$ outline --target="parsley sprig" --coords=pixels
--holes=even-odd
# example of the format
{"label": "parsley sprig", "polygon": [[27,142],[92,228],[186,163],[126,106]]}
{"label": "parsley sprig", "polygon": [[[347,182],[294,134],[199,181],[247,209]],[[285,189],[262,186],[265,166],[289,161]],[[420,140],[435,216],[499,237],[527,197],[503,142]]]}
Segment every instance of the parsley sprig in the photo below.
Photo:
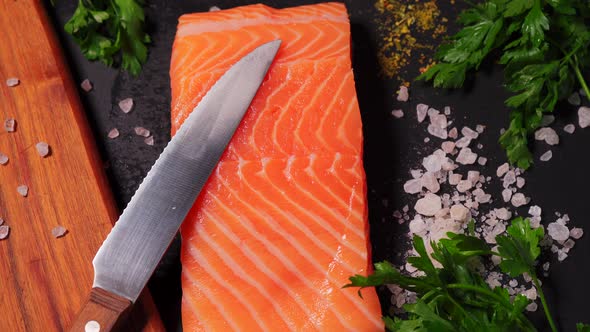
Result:
{"label": "parsley sprig", "polygon": [[527,145],[527,137],[540,126],[543,114],[553,112],[558,101],[566,98],[580,86],[588,97],[590,90],[581,72],[590,66],[590,27],[588,23],[590,16],[590,7],[586,0],[487,0],[462,12],[458,21],[464,28],[450,38],[449,42],[439,47],[436,57],[437,63],[417,79],[432,81],[435,87],[457,88],[462,86],[468,74],[478,70],[482,63],[489,58],[496,60],[505,67],[505,87],[515,95],[506,100],[506,105],[511,108],[509,129],[500,137],[500,143],[506,151],[509,161],[524,170],[532,164],[532,156]]}
{"label": "parsley sprig", "polygon": [[142,65],[147,61],[147,48],[146,44],[150,42],[150,37],[144,30],[145,19],[142,0],[79,0],[78,6],[73,15],[65,25],[65,31],[71,35],[80,47],[82,52],[87,59],[100,61],[109,66],[120,63],[124,69],[136,75],[140,72]]}
{"label": "parsley sprig", "polygon": [[[388,330],[401,332],[416,331],[536,331],[534,327],[524,314],[524,310],[530,302],[524,295],[517,295],[512,298],[504,287],[491,288],[475,270],[474,263],[486,256],[495,255],[500,258],[500,267],[502,271],[514,278],[527,274],[531,277],[541,300],[547,320],[553,332],[557,329],[536,273],[536,261],[541,252],[539,243],[544,237],[543,228],[532,229],[528,219],[514,218],[505,235],[496,236],[498,251],[493,251],[487,243],[475,236],[449,233],[447,238],[430,244],[434,252],[429,256],[422,238],[414,236],[414,246],[417,256],[408,258],[408,262],[422,272],[422,276],[414,277],[402,273],[386,261],[375,264],[375,269],[370,276],[355,275],[349,278],[350,284],[343,287],[369,287],[395,283],[402,288],[416,293],[419,297],[415,304],[407,304],[403,307],[408,313],[408,317],[404,319],[399,317],[383,317]],[[590,326],[578,324],[578,331],[590,331]],[[433,260],[437,261],[441,267],[435,267]]]}

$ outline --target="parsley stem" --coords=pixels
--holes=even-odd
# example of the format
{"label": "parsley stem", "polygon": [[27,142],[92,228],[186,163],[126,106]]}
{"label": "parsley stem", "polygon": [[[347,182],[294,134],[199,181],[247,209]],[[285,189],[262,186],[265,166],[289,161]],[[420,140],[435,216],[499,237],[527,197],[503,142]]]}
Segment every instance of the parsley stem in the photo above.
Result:
{"label": "parsley stem", "polygon": [[573,68],[577,78],[585,93],[587,98],[590,98],[590,90],[582,74],[577,65],[572,65]]}
{"label": "parsley stem", "polygon": [[532,273],[531,277],[536,288],[538,292],[538,294],[541,300],[546,317],[553,332],[557,332],[558,331],[556,326],[554,322],[544,295],[544,293],[540,284],[537,278],[536,274]]}

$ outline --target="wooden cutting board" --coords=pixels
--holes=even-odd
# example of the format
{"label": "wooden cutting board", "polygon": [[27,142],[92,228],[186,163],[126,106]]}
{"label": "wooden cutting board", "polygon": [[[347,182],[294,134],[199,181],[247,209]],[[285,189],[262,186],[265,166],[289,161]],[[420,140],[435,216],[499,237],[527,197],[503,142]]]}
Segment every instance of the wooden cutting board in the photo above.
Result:
{"label": "wooden cutting board", "polygon": [[[97,250],[109,232],[118,215],[97,151],[78,96],[78,82],[73,82],[57,40],[42,3],[34,0],[0,0],[0,151],[9,157],[8,165],[0,165],[0,216],[10,228],[9,238],[0,241],[0,331],[61,331],[67,328],[86,300],[92,285],[93,273],[91,262]],[[130,324],[124,331],[164,331],[149,294],[145,292],[141,300],[135,305]],[[42,140],[50,145],[51,153],[45,158],[40,157],[34,145]],[[4,130],[4,121],[7,117],[17,119],[16,131],[10,134]],[[52,229],[60,224],[69,231],[61,238],[52,237]],[[28,197],[23,197],[16,192],[19,185],[28,185]],[[20,80],[19,86],[8,87],[5,80],[14,76]]]}

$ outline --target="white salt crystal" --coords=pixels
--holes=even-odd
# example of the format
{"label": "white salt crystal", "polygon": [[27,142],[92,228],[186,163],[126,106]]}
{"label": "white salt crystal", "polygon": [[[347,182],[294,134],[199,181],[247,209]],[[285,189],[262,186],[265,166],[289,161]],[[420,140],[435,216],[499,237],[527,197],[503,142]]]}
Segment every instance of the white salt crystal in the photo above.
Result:
{"label": "white salt crystal", "polygon": [[568,97],[567,101],[572,105],[579,106],[581,103],[581,98],[579,94],[580,93],[574,92]]}
{"label": "white salt crystal", "polygon": [[516,180],[516,185],[518,188],[522,188],[525,184],[525,179],[521,177],[517,177]]}
{"label": "white salt crystal", "polygon": [[428,109],[427,114],[430,117],[432,117],[439,114],[440,112],[432,107]]}
{"label": "white salt crystal", "polygon": [[443,139],[447,139],[448,136],[447,131],[447,130],[436,125],[430,124],[429,124],[427,128],[428,133],[433,136]]}
{"label": "white salt crystal", "polygon": [[466,137],[462,137],[455,143],[457,148],[463,148],[469,146],[472,140]]}
{"label": "white salt crystal", "polygon": [[418,215],[414,219],[410,221],[409,225],[409,229],[411,233],[415,234],[419,234],[426,230],[426,225],[423,219]]}
{"label": "white salt crystal", "polygon": [[423,173],[422,170],[410,170],[410,173],[413,178],[416,179],[421,177]]}
{"label": "white salt crystal", "polygon": [[456,128],[451,128],[453,129],[449,130],[448,135],[449,138],[456,139],[458,136],[458,132]]}
{"label": "white salt crystal", "polygon": [[449,115],[451,114],[451,108],[449,106],[445,106],[444,109],[444,114],[448,116]]}
{"label": "white salt crystal", "polygon": [[7,238],[9,234],[10,230],[10,227],[6,225],[2,225],[4,226],[0,226],[0,240],[3,240]]}
{"label": "white salt crystal", "polygon": [[86,92],[87,92],[91,91],[93,87],[91,81],[90,83],[89,79],[84,79],[81,84],[81,88]]}
{"label": "white salt crystal", "polygon": [[526,310],[530,312],[534,312],[537,311],[538,307],[538,304],[536,302],[532,302],[526,306]]}
{"label": "white salt crystal", "polygon": [[403,187],[405,192],[409,194],[416,194],[420,192],[422,188],[422,181],[419,177],[415,179],[409,180],[405,183]]}
{"label": "white salt crystal", "polygon": [[509,220],[512,216],[512,214],[508,209],[504,208],[498,208],[500,209],[495,209],[495,213],[497,218],[504,220]]}
{"label": "white salt crystal", "polygon": [[479,134],[483,133],[486,127],[486,126],[479,124],[477,125],[476,126],[476,130]]}
{"label": "white salt crystal", "polygon": [[144,143],[147,145],[152,146],[154,145],[154,137],[152,136],[150,136],[144,139]]}
{"label": "white salt crystal", "polygon": [[8,118],[10,119],[6,119],[4,123],[4,128],[6,132],[14,132],[16,127],[16,120],[12,118]]}
{"label": "white salt crystal", "polygon": [[38,142],[36,145],[36,149],[40,157],[46,157],[49,153],[49,149],[50,149],[49,145],[45,142]]}
{"label": "white salt crystal", "polygon": [[397,100],[403,102],[404,102],[408,101],[409,97],[409,92],[407,87],[402,85],[403,86],[400,86],[397,96]]}
{"label": "white salt crystal", "polygon": [[421,177],[422,186],[429,190],[430,192],[435,193],[439,191],[440,189],[440,185],[435,175],[431,172],[426,172],[422,178]]}
{"label": "white salt crystal", "polygon": [[583,235],[583,229],[574,227],[570,231],[570,236],[574,239],[580,239]]}
{"label": "white salt crystal", "polygon": [[418,104],[416,107],[417,114],[417,118],[419,123],[423,122],[426,117],[429,106],[424,104]]}
{"label": "white salt crystal", "polygon": [[136,135],[145,137],[149,137],[150,135],[150,131],[147,129],[143,127],[135,127],[134,130],[136,134]]}
{"label": "white salt crystal", "polygon": [[424,158],[422,164],[425,169],[430,172],[437,172],[441,170],[442,166],[442,161],[440,157],[433,154],[429,156]]}
{"label": "white salt crystal", "polygon": [[456,162],[466,165],[475,163],[475,162],[477,158],[477,154],[473,153],[470,148],[466,147],[461,149],[456,159]]}
{"label": "white salt crystal", "polygon": [[452,185],[456,185],[461,181],[462,177],[462,175],[460,174],[456,174],[454,173],[449,176],[449,184]]}
{"label": "white salt crystal", "polygon": [[511,200],[512,194],[512,190],[508,189],[504,189],[502,192],[502,197],[504,202],[509,202]]}
{"label": "white salt crystal", "polygon": [[508,187],[516,182],[516,175],[514,171],[511,170],[507,172],[506,173],[503,178],[503,186],[504,188],[508,188]]}
{"label": "white salt crystal", "polygon": [[456,187],[459,192],[463,193],[472,188],[473,183],[471,181],[467,180],[461,180],[457,185]]}
{"label": "white salt crystal", "polygon": [[575,130],[575,125],[573,124],[569,124],[565,125],[563,129],[566,133],[573,134]]}
{"label": "white salt crystal", "polygon": [[418,200],[414,207],[415,211],[419,213],[426,216],[434,216],[438,210],[442,209],[442,204],[441,199],[437,194],[427,193],[424,197]]}
{"label": "white salt crystal", "polygon": [[221,9],[217,6],[212,6],[209,8],[209,12],[211,12],[220,11]]}
{"label": "white salt crystal", "polygon": [[120,101],[119,101],[118,105],[122,112],[127,113],[128,113],[133,109],[134,103],[133,99],[131,98],[126,98]]}
{"label": "white salt crystal", "polygon": [[555,116],[551,115],[543,115],[540,123],[540,127],[544,127],[548,126],[554,122],[555,118]]}
{"label": "white salt crystal", "polygon": [[553,151],[549,150],[547,151],[543,154],[539,157],[540,161],[549,161],[552,157],[552,152]]}
{"label": "white salt crystal", "polygon": [[6,154],[0,153],[0,165],[5,165],[7,164],[9,160],[8,156],[4,155]]}
{"label": "white salt crystal", "polygon": [[480,149],[484,148],[483,147],[483,144],[479,143],[478,145],[477,143],[477,148]]}
{"label": "white salt crystal", "polygon": [[473,184],[477,183],[480,179],[480,173],[479,171],[475,171],[471,170],[473,171],[468,171],[467,179],[473,183]]}
{"label": "white salt crystal", "polygon": [[510,167],[508,163],[505,163],[501,165],[497,168],[496,175],[499,177],[501,177],[508,172]]}
{"label": "white salt crystal", "polygon": [[567,227],[563,225],[556,222],[555,222],[548,224],[547,229],[548,233],[551,238],[556,241],[565,241],[568,239],[570,231],[569,231]]}
{"label": "white salt crystal", "polygon": [[449,154],[452,153],[455,147],[455,143],[451,141],[446,141],[442,143],[441,147],[444,152]]}
{"label": "white salt crystal", "polygon": [[559,143],[559,137],[555,131],[555,130],[549,127],[544,127],[539,129],[535,132],[534,136],[536,140],[544,141],[548,144],[551,145],[555,145]]}
{"label": "white salt crystal", "polygon": [[588,107],[583,106],[578,109],[579,125],[581,128],[585,128],[589,126],[590,126],[590,108]]}
{"label": "white salt crystal", "polygon": [[59,225],[55,227],[54,227],[51,232],[54,237],[57,238],[64,236],[67,232],[66,228],[60,225]]}
{"label": "white salt crystal", "polygon": [[470,139],[475,139],[477,138],[479,134],[478,132],[471,129],[471,128],[464,126],[461,130],[462,135]]}
{"label": "white salt crystal", "polygon": [[431,140],[430,139],[429,137],[425,137],[423,141],[425,143],[427,143]]}
{"label": "white salt crystal", "polygon": [[478,156],[477,163],[482,166],[486,165],[487,161],[487,158],[480,156],[479,158]]}
{"label": "white salt crystal", "polygon": [[537,217],[541,216],[542,211],[541,207],[537,206],[538,205],[534,205],[530,207],[528,212],[529,214],[529,215]]}
{"label": "white salt crystal", "polygon": [[489,203],[491,200],[491,194],[484,194],[476,197],[476,201],[479,203]]}
{"label": "white salt crystal", "polygon": [[18,85],[19,85],[20,81],[18,78],[8,78],[6,81],[6,85],[9,87],[14,87]]}
{"label": "white salt crystal", "polygon": [[559,250],[558,253],[558,261],[560,261],[560,262],[564,260],[568,257],[568,255],[565,251]]}
{"label": "white salt crystal", "polygon": [[120,134],[117,128],[114,128],[110,130],[107,136],[109,137],[107,138],[113,139],[117,138]]}
{"label": "white salt crystal", "polygon": [[511,202],[513,206],[518,207],[525,205],[527,202],[526,197],[521,193],[514,193],[516,194],[512,195]]}
{"label": "white salt crystal", "polygon": [[542,267],[544,271],[548,271],[550,267],[550,262],[545,262],[542,266]]}
{"label": "white salt crystal", "polygon": [[436,114],[430,117],[430,123],[435,126],[443,129],[447,127],[447,119],[445,115],[443,114]]}
{"label": "white salt crystal", "polygon": [[24,185],[21,185],[17,187],[17,191],[21,196],[26,197],[27,197],[29,189],[28,186]]}
{"label": "white salt crystal", "polygon": [[513,279],[509,281],[509,286],[512,287],[517,287],[518,285],[518,281],[514,279]]}

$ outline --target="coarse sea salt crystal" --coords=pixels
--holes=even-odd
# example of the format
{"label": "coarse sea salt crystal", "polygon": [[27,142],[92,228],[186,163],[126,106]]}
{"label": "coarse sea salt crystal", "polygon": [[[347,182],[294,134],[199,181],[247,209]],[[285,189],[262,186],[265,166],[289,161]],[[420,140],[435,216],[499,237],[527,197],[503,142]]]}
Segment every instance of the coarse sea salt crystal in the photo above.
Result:
{"label": "coarse sea salt crystal", "polygon": [[86,92],[90,92],[93,88],[92,84],[89,79],[84,79],[80,85],[82,89]]}
{"label": "coarse sea salt crystal", "polygon": [[418,104],[416,107],[417,114],[417,118],[419,123],[423,122],[426,117],[429,106],[424,104]]}
{"label": "coarse sea salt crystal", "polygon": [[496,217],[503,220],[508,220],[512,217],[512,213],[507,209],[505,208],[500,208],[495,210],[496,214]]}
{"label": "coarse sea salt crystal", "polygon": [[131,98],[126,98],[120,101],[119,101],[118,105],[121,111],[125,113],[129,113],[133,109],[134,103],[133,99]]}
{"label": "coarse sea salt crystal", "polygon": [[479,134],[478,132],[471,129],[471,128],[464,126],[461,130],[462,135],[470,139],[477,139],[477,138]]}
{"label": "coarse sea salt crystal", "polygon": [[567,101],[572,105],[579,106],[581,103],[581,98],[579,94],[580,93],[574,92],[568,97]]}
{"label": "coarse sea salt crystal", "polygon": [[536,140],[544,141],[548,144],[551,145],[555,145],[559,143],[559,137],[555,131],[555,130],[549,127],[544,127],[539,129],[535,132],[534,136]]}
{"label": "coarse sea salt crystal", "polygon": [[538,304],[535,302],[533,302],[531,303],[526,306],[526,310],[530,312],[534,312],[537,311],[538,307]]}
{"label": "coarse sea salt crystal", "polygon": [[514,193],[516,194],[512,195],[511,202],[513,206],[518,207],[528,204],[525,196],[521,193]]}
{"label": "coarse sea salt crystal", "polygon": [[461,180],[463,175],[454,173],[449,175],[449,184],[452,185],[457,185]]}
{"label": "coarse sea salt crystal", "polygon": [[560,261],[560,262],[564,260],[568,257],[568,255],[565,251],[559,250],[558,253],[558,261]]}
{"label": "coarse sea salt crystal", "polygon": [[427,143],[431,140],[430,139],[429,137],[425,137],[423,141],[425,143]]}
{"label": "coarse sea salt crystal", "polygon": [[455,147],[455,143],[451,141],[446,141],[441,144],[441,147],[444,152],[449,154],[452,153]]}
{"label": "coarse sea salt crystal", "polygon": [[521,177],[517,177],[516,180],[516,185],[518,188],[522,188],[525,184],[525,179]]}
{"label": "coarse sea salt crystal", "polygon": [[60,225],[59,225],[55,227],[54,227],[51,232],[54,237],[57,238],[63,237],[67,232],[66,228]]}
{"label": "coarse sea salt crystal", "polygon": [[443,114],[434,114],[434,115],[430,117],[430,123],[435,126],[443,129],[447,127],[447,125],[448,125],[446,116]]}
{"label": "coarse sea salt crystal", "polygon": [[534,205],[530,207],[528,212],[529,214],[529,215],[537,217],[541,216],[542,211],[541,207],[537,206],[538,205]]}
{"label": "coarse sea salt crystal", "polygon": [[8,156],[4,155],[6,154],[0,153],[0,165],[5,165],[7,164],[9,160]]}
{"label": "coarse sea salt crystal", "polygon": [[438,115],[440,112],[438,110],[431,107],[431,108],[428,109],[427,113],[429,117],[433,117],[434,115]]}
{"label": "coarse sea salt crystal", "polygon": [[552,157],[552,152],[553,151],[549,150],[547,151],[543,154],[539,157],[540,161],[549,161]]}
{"label": "coarse sea salt crystal", "polygon": [[458,137],[458,133],[457,128],[451,128],[453,129],[449,130],[448,135],[449,138],[456,139]]}
{"label": "coarse sea salt crystal", "polygon": [[496,173],[497,177],[501,177],[509,171],[510,167],[508,163],[504,163],[497,168]]}
{"label": "coarse sea salt crystal", "polygon": [[564,244],[564,248],[571,249],[575,246],[575,241],[571,239],[567,239],[569,240],[566,240]]}
{"label": "coarse sea salt crystal", "polygon": [[0,240],[3,240],[7,238],[10,232],[10,227],[6,225],[2,225],[4,226],[0,226]]}
{"label": "coarse sea salt crystal", "polygon": [[580,239],[583,235],[583,229],[574,227],[570,231],[570,236],[574,239]]}
{"label": "coarse sea salt crystal", "polygon": [[549,235],[553,240],[558,241],[566,241],[569,237],[570,232],[567,227],[559,223],[555,222],[551,223],[547,226],[547,231]]}
{"label": "coarse sea salt crystal", "polygon": [[398,119],[403,117],[404,115],[404,114],[403,110],[399,109],[395,109],[397,110],[393,110],[391,113],[394,117]]}
{"label": "coarse sea salt crystal", "polygon": [[404,191],[409,194],[416,194],[420,192],[422,188],[422,182],[421,178],[417,178],[415,179],[407,180],[403,187]]}
{"label": "coarse sea salt crystal", "polygon": [[456,187],[459,192],[463,193],[472,188],[473,185],[471,181],[467,180],[460,180]]}
{"label": "coarse sea salt crystal", "polygon": [[118,129],[116,128],[112,128],[108,133],[107,137],[111,139],[115,139],[115,138],[119,137],[120,134]]}
{"label": "coarse sea salt crystal", "polygon": [[590,108],[588,107],[583,106],[578,109],[579,126],[582,128],[585,128],[589,126],[590,126]]}
{"label": "coarse sea salt crystal", "polygon": [[435,193],[439,191],[440,189],[440,185],[436,177],[433,173],[429,172],[426,172],[422,178],[421,177],[422,186],[429,190],[430,192]]}
{"label": "coarse sea salt crystal", "polygon": [[20,84],[20,80],[18,78],[12,77],[14,78],[8,78],[6,81],[6,85],[9,87],[14,87]]}
{"label": "coarse sea salt crystal", "polygon": [[466,137],[463,137],[461,138],[455,142],[456,147],[459,148],[463,148],[469,146],[472,140]]}
{"label": "coarse sea salt crystal", "polygon": [[553,123],[555,119],[555,116],[551,115],[543,115],[541,121],[539,125],[541,127],[545,127]]}
{"label": "coarse sea salt crystal", "polygon": [[483,133],[486,127],[486,126],[479,124],[477,125],[476,126],[476,130],[479,134]]}
{"label": "coarse sea salt crystal", "polygon": [[427,193],[424,197],[418,200],[414,207],[415,210],[420,214],[427,216],[433,216],[442,208],[442,204],[441,199],[437,194]]}
{"label": "coarse sea salt crystal", "polygon": [[451,114],[451,110],[450,106],[445,106],[443,110],[444,110],[444,114],[448,116],[449,115]]}
{"label": "coarse sea salt crystal", "polygon": [[421,177],[423,173],[422,170],[416,170],[412,169],[411,171],[410,169],[410,173],[413,178],[416,179]]}
{"label": "coarse sea salt crystal", "polygon": [[472,171],[468,171],[467,179],[473,183],[474,184],[478,182],[479,182],[480,178],[480,173],[479,171],[475,171],[471,170]]}
{"label": "coarse sea salt crystal", "polygon": [[487,161],[487,158],[480,156],[479,158],[478,156],[477,163],[482,166],[486,165]]}
{"label": "coarse sea salt crystal", "polygon": [[470,148],[466,147],[461,149],[455,161],[461,164],[466,165],[475,163],[475,162],[477,158],[477,154],[472,152]]}
{"label": "coarse sea salt crystal", "polygon": [[136,134],[136,135],[145,137],[149,137],[150,135],[150,131],[147,129],[143,127],[135,127],[134,130]]}
{"label": "coarse sea salt crystal", "polygon": [[443,139],[447,139],[448,135],[447,130],[436,125],[430,124],[429,124],[427,128],[428,133],[433,136]]}
{"label": "coarse sea salt crystal", "polygon": [[24,185],[21,185],[17,187],[17,191],[21,196],[26,197],[27,197],[29,189],[28,186]]}
{"label": "coarse sea salt crystal", "polygon": [[154,137],[152,136],[150,136],[144,139],[144,143],[147,145],[152,146],[154,145]]}
{"label": "coarse sea salt crystal", "polygon": [[8,118],[10,119],[6,119],[4,123],[4,128],[6,132],[15,132],[16,128],[16,120],[12,118]]}
{"label": "coarse sea salt crystal", "polygon": [[573,134],[575,130],[575,125],[573,124],[569,124],[565,125],[563,129],[566,133]]}
{"label": "coarse sea salt crystal", "polygon": [[35,146],[38,153],[40,157],[45,157],[49,155],[50,149],[49,145],[45,142],[38,142]]}
{"label": "coarse sea salt crystal", "polygon": [[409,92],[407,87],[402,85],[402,86],[399,87],[399,90],[397,96],[397,100],[403,102],[404,102],[408,101],[409,97]]}
{"label": "coarse sea salt crystal", "polygon": [[209,8],[209,12],[213,12],[222,10],[219,8],[221,7],[216,6],[212,6]]}
{"label": "coarse sea salt crystal", "polygon": [[426,224],[422,218],[418,215],[414,219],[410,221],[409,225],[409,229],[412,234],[417,234],[421,233],[426,230]]}
{"label": "coarse sea salt crystal", "polygon": [[442,166],[442,161],[440,157],[434,155],[430,155],[430,156],[424,158],[422,164],[425,169],[430,172],[437,172],[441,170]]}

